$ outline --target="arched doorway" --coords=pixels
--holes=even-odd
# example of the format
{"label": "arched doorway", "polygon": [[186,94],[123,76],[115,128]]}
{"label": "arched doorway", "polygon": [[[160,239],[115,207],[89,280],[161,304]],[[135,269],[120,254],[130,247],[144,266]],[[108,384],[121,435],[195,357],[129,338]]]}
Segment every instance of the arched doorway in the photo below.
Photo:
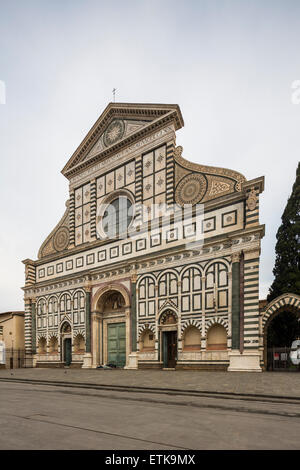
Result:
{"label": "arched doorway", "polygon": [[72,362],[72,337],[71,326],[68,322],[64,322],[61,328],[61,337],[62,349],[61,347],[62,353],[62,361],[66,366],[70,366]]}
{"label": "arched doorway", "polygon": [[[129,295],[127,291],[124,287],[117,284],[113,284],[100,289],[96,294],[93,300],[93,308],[95,320],[92,330],[94,339],[93,344],[94,352],[93,357],[95,362],[105,365],[109,365],[122,368],[126,366],[130,347],[129,339],[130,337],[130,312]],[[99,348],[99,354],[96,353]]]}
{"label": "arched doorway", "polygon": [[264,369],[271,371],[295,371],[299,370],[298,360],[294,360],[295,355],[293,351],[295,345],[300,338],[300,297],[293,294],[285,294],[277,298],[267,305],[262,313],[263,336],[264,350]]}
{"label": "arched doorway", "polygon": [[178,329],[177,322],[177,316],[175,312],[170,309],[166,309],[161,315],[159,320],[159,324],[161,339],[160,343],[161,347],[163,367],[166,369],[173,369],[176,367],[177,357],[177,333]]}

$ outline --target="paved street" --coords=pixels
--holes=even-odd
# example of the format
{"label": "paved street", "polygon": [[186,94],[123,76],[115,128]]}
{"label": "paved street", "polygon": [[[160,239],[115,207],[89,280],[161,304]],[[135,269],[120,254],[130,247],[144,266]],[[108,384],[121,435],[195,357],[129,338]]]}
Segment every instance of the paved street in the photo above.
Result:
{"label": "paved street", "polygon": [[73,387],[59,387],[51,385],[35,385],[28,383],[17,383],[0,381],[0,422],[1,426],[0,449],[152,449],[160,450],[207,449],[299,449],[300,418],[299,403],[296,399],[287,401],[273,400],[269,402],[263,399],[257,401],[176,395],[172,396],[150,393],[140,393],[98,390]]}
{"label": "paved street", "polygon": [[233,393],[257,394],[279,396],[300,397],[300,372],[295,372],[291,373],[271,372],[256,373],[236,372],[190,371],[133,370],[69,369],[45,369],[29,368],[27,369],[0,370],[0,379],[6,377],[19,378],[31,380],[49,380],[80,383],[95,384],[102,384],[115,385],[165,388],[175,389]]}

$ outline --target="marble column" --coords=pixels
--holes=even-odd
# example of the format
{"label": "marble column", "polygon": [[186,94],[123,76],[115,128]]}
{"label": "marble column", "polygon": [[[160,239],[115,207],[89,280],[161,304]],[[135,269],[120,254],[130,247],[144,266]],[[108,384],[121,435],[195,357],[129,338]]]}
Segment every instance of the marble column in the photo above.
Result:
{"label": "marble column", "polygon": [[91,342],[92,348],[91,346],[92,358],[92,367],[95,368],[100,365],[100,324],[101,320],[100,315],[98,312],[92,312],[91,315]]}
{"label": "marble column", "polygon": [[126,351],[128,351],[126,360],[126,364],[125,369],[137,369],[138,367],[137,339],[137,329],[136,306],[136,287],[137,277],[134,273],[131,278],[131,305],[130,309],[126,310],[126,322],[128,322],[130,326],[129,331],[130,329],[130,340],[126,346]]}

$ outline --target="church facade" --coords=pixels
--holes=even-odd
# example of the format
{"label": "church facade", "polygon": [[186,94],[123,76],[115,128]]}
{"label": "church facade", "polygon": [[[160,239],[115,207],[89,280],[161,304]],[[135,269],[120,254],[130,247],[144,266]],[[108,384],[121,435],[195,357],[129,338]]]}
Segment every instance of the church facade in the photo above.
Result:
{"label": "church facade", "polygon": [[264,227],[259,220],[259,197],[264,188],[264,177],[249,181],[237,171],[193,163],[184,158],[182,147],[176,145],[176,133],[184,124],[179,105],[110,103],[61,171],[69,182],[69,197],[63,217],[41,246],[36,260],[25,259],[25,346],[27,367],[75,367],[92,368],[109,364],[130,369],[144,368],[177,369],[205,369],[261,371],[264,364],[262,322],[259,307],[259,264],[261,239],[264,235]]}

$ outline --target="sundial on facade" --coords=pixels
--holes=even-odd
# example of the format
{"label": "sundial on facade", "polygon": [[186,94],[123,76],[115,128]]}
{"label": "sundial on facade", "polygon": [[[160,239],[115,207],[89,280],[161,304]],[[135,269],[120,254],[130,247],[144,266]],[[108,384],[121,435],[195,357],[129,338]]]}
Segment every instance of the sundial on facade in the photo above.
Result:
{"label": "sundial on facade", "polygon": [[109,125],[104,133],[103,138],[104,145],[107,147],[114,144],[115,143],[123,137],[125,129],[125,126],[124,121],[120,120],[114,120]]}

